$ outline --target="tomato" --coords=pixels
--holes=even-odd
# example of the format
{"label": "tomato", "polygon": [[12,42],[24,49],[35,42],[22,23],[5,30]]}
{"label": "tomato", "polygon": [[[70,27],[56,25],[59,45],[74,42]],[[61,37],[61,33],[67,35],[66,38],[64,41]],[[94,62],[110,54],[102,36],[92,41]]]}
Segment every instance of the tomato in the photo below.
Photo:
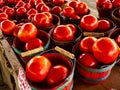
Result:
{"label": "tomato", "polygon": [[80,27],[84,29],[86,31],[94,31],[98,26],[98,19],[93,15],[85,15],[81,18],[80,23]]}
{"label": "tomato", "polygon": [[108,10],[113,8],[112,2],[106,2],[102,5],[104,6],[102,7],[104,10]]}
{"label": "tomato", "polygon": [[95,57],[98,61],[102,63],[107,64],[113,63],[118,56],[119,50],[118,46],[114,40],[108,37],[102,37],[98,39],[97,39],[93,45],[92,48],[93,53]]}
{"label": "tomato", "polygon": [[41,7],[46,4],[42,2],[40,4],[39,2],[36,6],[36,8],[40,13],[41,11]]}
{"label": "tomato", "polygon": [[68,27],[70,27],[73,33],[73,36],[75,34],[77,29],[76,28],[73,24],[67,24]]}
{"label": "tomato", "polygon": [[25,7],[19,7],[18,9],[17,7],[16,13],[19,17],[23,17],[27,15],[26,14],[27,11]]}
{"label": "tomato", "polygon": [[95,41],[98,39],[92,36],[89,36],[84,38],[80,41],[79,45],[80,51],[85,52],[92,52],[92,47],[95,42]]}
{"label": "tomato", "polygon": [[69,3],[68,1],[68,6],[70,6],[74,8],[76,8],[79,2],[77,1],[70,1]]}
{"label": "tomato", "polygon": [[51,66],[51,62],[49,61],[50,60],[43,56],[34,56],[33,58],[29,60],[29,61],[26,65],[26,77],[30,80],[34,82],[41,82],[45,80],[47,76]]}
{"label": "tomato", "polygon": [[38,13],[36,14],[35,15],[33,21],[36,26],[38,27],[42,27],[42,28],[50,26],[51,22],[50,24],[50,20],[48,16],[49,15],[47,15],[43,13]]}
{"label": "tomato", "polygon": [[21,7],[25,5],[25,3],[21,0],[15,5],[15,8]]}
{"label": "tomato", "polygon": [[116,42],[119,46],[120,48],[120,34],[119,34],[116,39],[115,42],[116,40]]}
{"label": "tomato", "polygon": [[15,15],[15,11],[14,8],[10,8],[10,7],[6,9],[5,12],[10,18],[14,16]]}
{"label": "tomato", "polygon": [[68,71],[67,67],[66,67],[62,65],[57,65],[55,66],[54,66],[51,68],[47,78],[47,81],[48,85],[52,87],[57,85],[61,83],[67,76],[68,75]]}
{"label": "tomato", "polygon": [[[27,50],[31,50],[39,47],[43,47],[44,45],[43,41],[40,39],[38,38],[34,38],[32,39],[27,42],[26,41],[25,48]],[[34,43],[34,44],[33,45],[33,43]]]}
{"label": "tomato", "polygon": [[55,5],[62,6],[60,5],[64,4],[65,0],[52,0],[52,3]]}
{"label": "tomato", "polygon": [[37,30],[36,26],[31,23],[26,23],[22,25],[18,33],[18,37],[21,41],[26,42],[36,37],[37,35]]}
{"label": "tomato", "polygon": [[55,6],[51,9],[51,13],[56,14],[60,14],[60,13],[62,10],[63,9],[59,6]]}
{"label": "tomato", "polygon": [[120,8],[118,11],[118,15],[120,18]]}
{"label": "tomato", "polygon": [[28,10],[27,13],[28,16],[32,14],[37,14],[38,12],[36,9],[32,8]]}
{"label": "tomato", "polygon": [[102,7],[104,3],[111,1],[109,0],[96,0],[96,2],[97,6]]}
{"label": "tomato", "polygon": [[104,19],[105,20],[99,20],[98,23],[98,29],[97,27],[98,31],[102,31],[100,32],[104,31],[102,32],[109,30],[111,26],[110,22],[109,21]]}
{"label": "tomato", "polygon": [[50,21],[51,23],[53,19],[53,18],[51,13],[49,12],[42,12],[47,15]]}
{"label": "tomato", "polygon": [[25,3],[25,5],[23,7],[27,10],[29,10],[31,7],[30,3]]}
{"label": "tomato", "polygon": [[43,12],[49,12],[50,10],[50,9],[45,3],[43,6],[42,4],[40,11]]}
{"label": "tomato", "polygon": [[4,0],[0,0],[0,6],[1,8],[4,4]]}
{"label": "tomato", "polygon": [[71,28],[65,25],[60,25],[56,27],[53,31],[52,35],[55,40],[62,41],[69,41],[73,40],[73,33],[71,29],[69,29]]}
{"label": "tomato", "polygon": [[88,10],[88,5],[84,2],[79,2],[77,6],[76,7],[76,12],[81,15],[87,14],[89,9]]}
{"label": "tomato", "polygon": [[79,20],[80,18],[80,16],[76,14],[73,14],[70,18],[70,19],[75,20]]}
{"label": "tomato", "polygon": [[4,34],[8,35],[12,35],[15,27],[16,27],[16,25],[13,21],[9,20],[3,20],[0,24],[0,28]]}
{"label": "tomato", "polygon": [[77,60],[77,62],[81,64],[86,67],[91,68],[95,68],[96,67],[98,63],[94,56],[92,54],[88,53],[83,53],[80,55],[79,56]]}
{"label": "tomato", "polygon": [[112,0],[113,7],[120,7],[120,0]]}
{"label": "tomato", "polygon": [[75,11],[73,7],[68,6],[64,8],[63,7],[63,11],[62,14],[67,17],[69,17],[73,15],[74,13],[75,15]]}

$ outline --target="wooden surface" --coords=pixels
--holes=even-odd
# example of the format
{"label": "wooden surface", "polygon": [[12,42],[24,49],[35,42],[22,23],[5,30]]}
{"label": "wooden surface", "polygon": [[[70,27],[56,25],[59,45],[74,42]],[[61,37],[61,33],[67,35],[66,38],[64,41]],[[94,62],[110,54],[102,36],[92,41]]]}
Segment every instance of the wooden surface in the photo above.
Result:
{"label": "wooden surface", "polygon": [[[116,65],[115,65],[111,72],[110,76],[103,82],[99,84],[95,85],[90,85],[82,82],[82,80],[78,79],[79,78],[75,76],[74,79],[75,77],[74,81],[74,85],[73,90],[120,90],[120,66]],[[91,11],[91,15],[92,14],[98,17],[98,13],[96,9],[96,5],[95,1],[97,0],[80,0],[86,2],[88,5]]]}

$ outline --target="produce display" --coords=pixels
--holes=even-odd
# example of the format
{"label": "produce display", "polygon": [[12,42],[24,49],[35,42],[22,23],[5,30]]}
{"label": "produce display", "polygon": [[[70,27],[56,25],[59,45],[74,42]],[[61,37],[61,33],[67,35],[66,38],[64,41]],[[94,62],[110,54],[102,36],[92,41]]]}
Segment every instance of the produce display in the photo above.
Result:
{"label": "produce display", "polygon": [[[82,80],[91,84],[97,84],[108,78],[113,67],[116,63],[119,58],[120,60],[120,29],[118,25],[120,17],[120,4],[120,0],[96,0],[96,6],[99,13],[99,9],[109,10],[111,16],[114,15],[119,19],[114,18],[110,18],[99,16],[98,18],[90,13],[91,11],[86,2],[78,0],[0,0],[0,29],[5,37],[9,41],[12,37],[12,44],[10,43],[20,62],[24,67],[25,75],[29,85],[34,89],[37,90],[37,89],[42,90],[48,89],[53,90],[72,90],[74,81],[74,74],[76,72]],[[56,46],[61,47],[56,49]],[[94,73],[91,76],[90,73]]]}

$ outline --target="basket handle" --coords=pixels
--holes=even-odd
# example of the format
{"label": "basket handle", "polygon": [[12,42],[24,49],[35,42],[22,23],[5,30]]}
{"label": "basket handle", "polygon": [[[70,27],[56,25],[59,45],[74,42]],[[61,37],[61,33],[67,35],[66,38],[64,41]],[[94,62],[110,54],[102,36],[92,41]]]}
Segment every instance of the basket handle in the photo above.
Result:
{"label": "basket handle", "polygon": [[64,49],[57,46],[54,48],[54,49],[60,53],[72,59],[76,58],[75,57],[74,54],[73,54],[69,52]]}
{"label": "basket handle", "polygon": [[106,35],[104,33],[92,32],[83,32],[83,36],[90,36],[101,37]]}
{"label": "basket handle", "polygon": [[37,53],[43,51],[45,49],[42,47],[38,47],[40,48],[37,48],[23,52],[21,54],[22,57],[29,56],[29,55]]}

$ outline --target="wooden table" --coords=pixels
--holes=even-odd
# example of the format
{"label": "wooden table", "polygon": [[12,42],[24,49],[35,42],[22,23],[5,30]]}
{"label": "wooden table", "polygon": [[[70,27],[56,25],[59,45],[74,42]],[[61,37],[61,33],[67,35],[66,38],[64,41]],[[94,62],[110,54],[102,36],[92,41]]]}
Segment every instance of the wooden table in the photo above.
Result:
{"label": "wooden table", "polygon": [[[77,78],[75,76],[74,79],[75,77],[74,84],[73,90],[120,90],[120,66],[116,65],[115,66],[114,68],[113,68],[111,73],[109,77],[103,82],[99,84],[95,85],[91,85],[81,82],[83,81]],[[96,0],[80,0],[86,2],[88,5],[91,11],[91,15],[92,14],[98,17],[98,13],[96,7]]]}

